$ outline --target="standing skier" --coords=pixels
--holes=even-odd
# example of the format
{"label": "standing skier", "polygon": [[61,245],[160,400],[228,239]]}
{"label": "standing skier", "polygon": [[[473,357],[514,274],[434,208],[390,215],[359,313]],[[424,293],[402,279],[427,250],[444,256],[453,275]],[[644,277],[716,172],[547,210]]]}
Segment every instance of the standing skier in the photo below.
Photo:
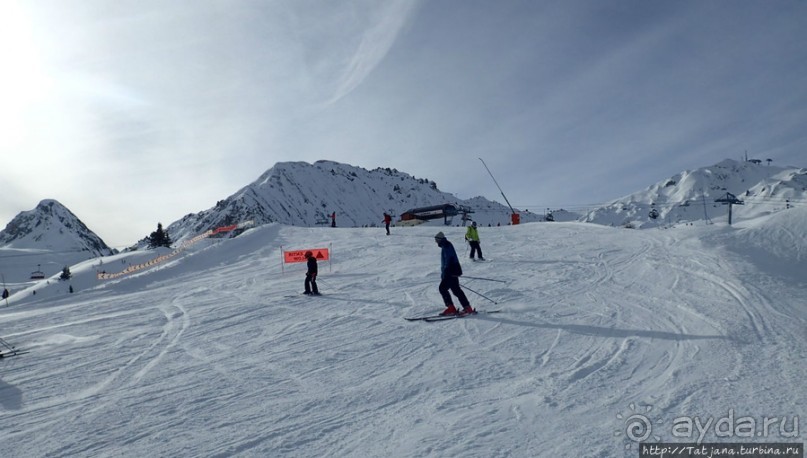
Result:
{"label": "standing skier", "polygon": [[390,235],[390,229],[389,229],[391,221],[391,217],[388,213],[384,212],[384,218],[383,220],[385,224],[386,231],[386,235]]}
{"label": "standing skier", "polygon": [[465,236],[465,240],[469,243],[471,248],[470,257],[473,261],[476,252],[479,256],[479,260],[484,261],[480,245],[480,241],[477,229],[477,223],[472,221],[472,225],[467,228],[467,231]]}
{"label": "standing skier", "polygon": [[332,228],[335,228],[336,226],[336,213],[335,211],[330,215],[332,220],[331,225]]}
{"label": "standing skier", "polygon": [[449,292],[450,291],[458,298],[460,303],[464,307],[462,313],[467,314],[476,313],[470,304],[466,296],[460,287],[459,278],[462,274],[462,269],[454,247],[446,238],[443,232],[438,232],[435,236],[435,241],[441,248],[441,281],[438,289],[444,301],[446,308],[440,315],[452,315],[461,313],[455,307]]}
{"label": "standing skier", "polygon": [[305,289],[304,294],[309,295],[320,295],[316,282],[316,278],[318,270],[316,258],[313,255],[311,251],[306,251],[305,255],[304,255],[307,260],[307,271],[305,279]]}

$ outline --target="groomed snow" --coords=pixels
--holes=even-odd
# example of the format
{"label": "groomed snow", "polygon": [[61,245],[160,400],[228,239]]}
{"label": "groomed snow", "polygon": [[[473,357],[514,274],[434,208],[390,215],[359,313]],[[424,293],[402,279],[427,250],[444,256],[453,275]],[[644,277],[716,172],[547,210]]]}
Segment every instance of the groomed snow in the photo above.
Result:
{"label": "groomed snow", "polygon": [[[486,263],[470,263],[461,227],[394,228],[390,237],[382,229],[300,228],[272,225],[252,229],[232,240],[205,240],[163,266],[105,283],[94,279],[99,260],[72,265],[74,294],[67,293],[68,282],[45,281],[12,290],[11,306],[0,308],[0,337],[32,352],[0,361],[0,457],[283,456],[463,456],[638,456],[627,419],[638,412],[653,421],[649,441],[804,442],[803,433],[787,437],[807,404],[807,294],[804,232],[807,212],[797,209],[735,228],[717,224],[637,231],[579,223],[539,223],[479,229]],[[465,275],[506,281],[462,279],[464,285],[498,302],[467,292],[476,308],[504,312],[436,323],[406,322],[403,317],[439,312],[439,250],[432,237],[442,229],[459,251]],[[763,418],[777,417],[786,424],[756,437],[717,437],[714,427],[702,437],[673,437],[672,420],[685,416],[717,419],[753,416],[761,433]],[[304,264],[281,265],[280,245],[288,249],[332,247],[332,262],[319,265],[321,298],[302,297]],[[138,252],[105,259],[103,268],[111,272],[130,255],[134,263],[157,254]]]}

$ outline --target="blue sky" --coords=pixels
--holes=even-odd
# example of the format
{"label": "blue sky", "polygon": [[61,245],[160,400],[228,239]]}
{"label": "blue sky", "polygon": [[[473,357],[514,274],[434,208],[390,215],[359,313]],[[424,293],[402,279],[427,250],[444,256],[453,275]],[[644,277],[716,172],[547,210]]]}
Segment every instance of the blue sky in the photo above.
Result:
{"label": "blue sky", "polygon": [[467,198],[480,195],[502,202],[500,193],[477,158],[484,158],[513,205],[534,210],[591,205],[626,195],[680,171],[747,155],[782,165],[807,166],[807,2],[798,0],[764,1],[638,0],[632,1],[320,0],[74,1],[48,0],[0,1],[0,153],[3,177],[0,181],[0,225],[46,198],[59,199],[110,245],[125,246],[185,215],[206,209],[251,182],[277,162],[331,160],[368,168],[389,167],[436,181],[440,189]]}

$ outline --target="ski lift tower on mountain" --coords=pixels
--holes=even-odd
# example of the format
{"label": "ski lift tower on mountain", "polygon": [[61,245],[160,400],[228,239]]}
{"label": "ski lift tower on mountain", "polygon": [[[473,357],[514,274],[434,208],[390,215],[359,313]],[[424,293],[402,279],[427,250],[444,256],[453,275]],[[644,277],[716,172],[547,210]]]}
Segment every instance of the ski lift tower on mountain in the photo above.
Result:
{"label": "ski lift tower on mountain", "polygon": [[728,219],[728,224],[731,225],[732,223],[732,205],[744,205],[744,202],[736,198],[736,196],[732,194],[727,192],[725,197],[715,199],[715,203],[721,203],[729,206]]}
{"label": "ski lift tower on mountain", "polygon": [[461,218],[463,227],[465,226],[467,222],[472,221],[470,214],[475,213],[470,207],[461,205],[458,205],[458,211],[462,216]]}

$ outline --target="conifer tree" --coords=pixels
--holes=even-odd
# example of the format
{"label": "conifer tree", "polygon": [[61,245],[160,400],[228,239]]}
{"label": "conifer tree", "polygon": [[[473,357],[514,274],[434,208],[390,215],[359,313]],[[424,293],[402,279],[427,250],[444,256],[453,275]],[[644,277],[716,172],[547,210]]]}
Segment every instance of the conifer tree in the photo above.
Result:
{"label": "conifer tree", "polygon": [[159,223],[156,231],[152,232],[148,239],[149,248],[164,247],[171,247],[172,242],[168,233],[163,230],[161,222]]}

